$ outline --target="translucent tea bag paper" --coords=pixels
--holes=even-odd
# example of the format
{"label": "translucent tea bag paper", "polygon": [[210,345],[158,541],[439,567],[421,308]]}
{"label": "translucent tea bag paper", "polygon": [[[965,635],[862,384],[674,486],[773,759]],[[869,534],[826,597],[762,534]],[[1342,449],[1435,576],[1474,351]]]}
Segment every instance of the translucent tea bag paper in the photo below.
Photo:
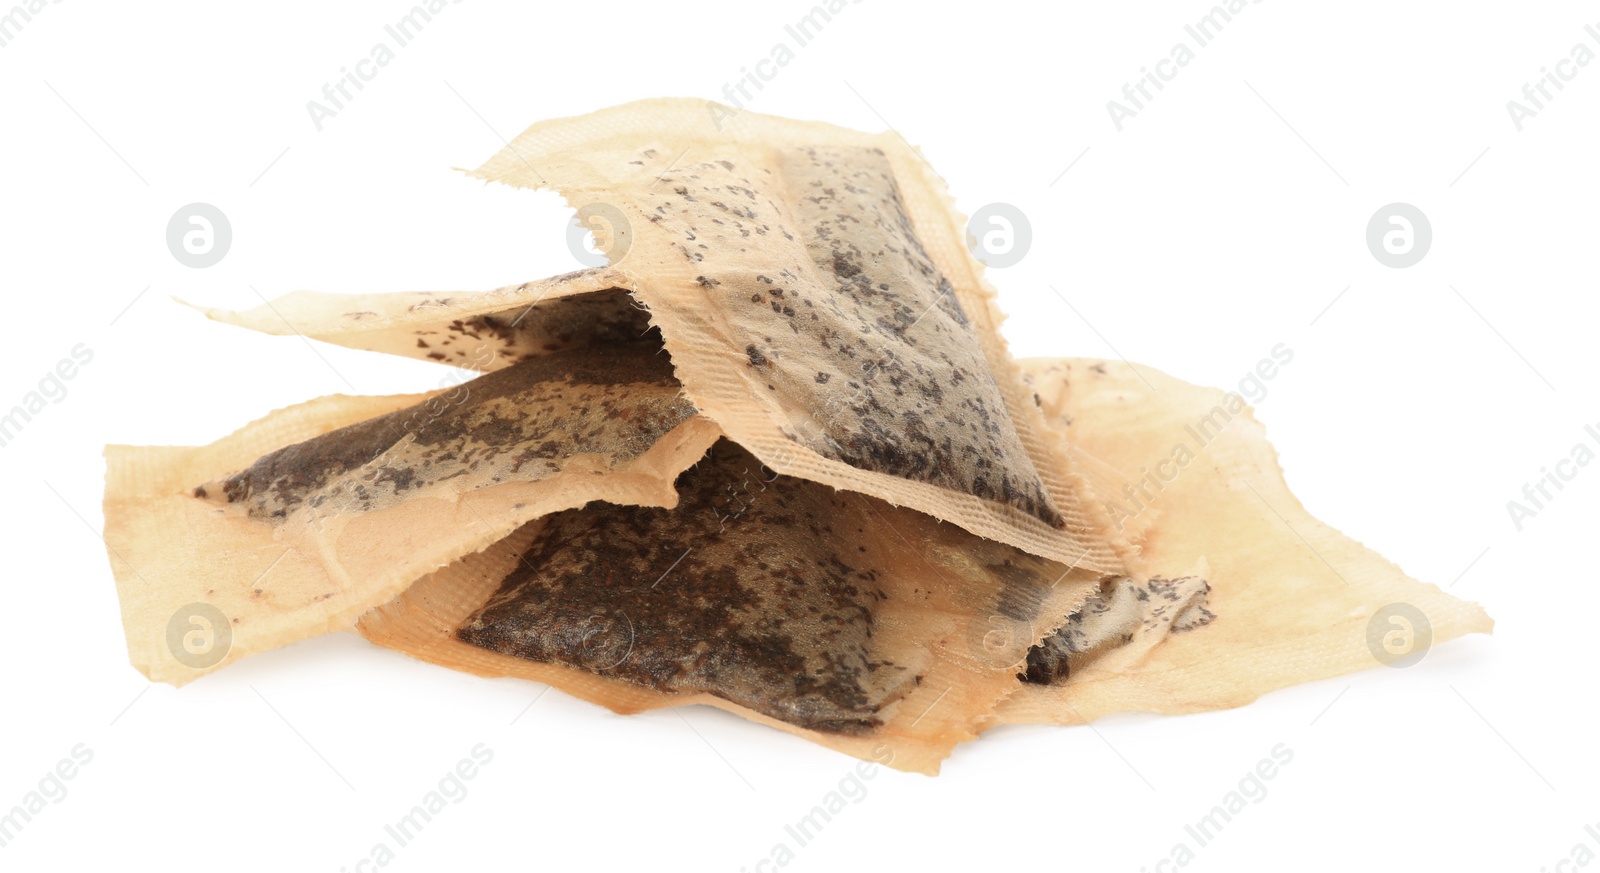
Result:
{"label": "translucent tea bag paper", "polygon": [[[1311,516],[1289,491],[1264,429],[1243,404],[1215,389],[1196,387],[1148,367],[1108,361],[1035,359],[1021,361],[1051,425],[1109,470],[1127,471],[1124,479],[1099,493],[1117,515],[1143,515],[1140,564],[1145,573],[1170,579],[1205,579],[1204,615],[1183,604],[1158,615],[1145,600],[1140,621],[1111,626],[1125,645],[1104,646],[1106,627],[1100,630],[1101,651],[1072,664],[1064,683],[1027,683],[998,707],[996,722],[1082,723],[1116,711],[1183,713],[1242,706],[1271,690],[1386,664],[1404,666],[1423,658],[1429,646],[1470,633],[1490,633],[1493,623],[1480,607],[1408,577],[1395,565]],[[1181,466],[1138,513],[1129,508],[1122,488],[1180,447],[1192,449],[1192,459]]]}
{"label": "translucent tea bag paper", "polygon": [[105,532],[133,664],[152,679],[180,684],[237,659],[317,634],[348,628],[358,615],[395,595],[420,576],[501,539],[529,520],[594,500],[674,506],[673,477],[704,454],[720,433],[684,400],[664,358],[648,343],[575,350],[540,358],[431,394],[390,397],[328,397],[276,412],[213,444],[200,448],[108,446]]}
{"label": "translucent tea bag paper", "polygon": [[[1013,362],[998,331],[1002,318],[940,179],[902,138],[741,112],[714,112],[701,101],[653,100],[532,126],[472,175],[485,180],[559,191],[592,228],[609,264],[481,293],[292,294],[253,311],[207,313],[235,325],[484,371],[457,389],[393,398],[328,397],[277,412],[206,448],[107,447],[106,532],[133,663],[152,678],[179,684],[252,653],[352,625],[370,641],[449,668],[542,681],[622,713],[693,703],[712,705],[858,757],[931,774],[956,745],[1004,722],[1082,723],[1115,711],[1190,712],[1240,705],[1278,687],[1422,657],[1429,645],[1493,626],[1480,608],[1410,579],[1387,561],[1311,517],[1289,492],[1264,431],[1239,398],[1124,363],[1060,359]],[[1132,487],[1199,428],[1207,435],[1132,513],[1122,503]]]}
{"label": "translucent tea bag paper", "polygon": [[334,294],[305,291],[293,292],[261,306],[242,312],[201,308],[212,319],[275,335],[301,336],[353,348],[416,358],[472,370],[489,371],[566,349],[633,341],[649,330],[648,313],[618,284],[628,281],[624,273],[600,267],[484,292],[406,292],[371,294]]}
{"label": "translucent tea bag paper", "polygon": [[724,441],[677,481],[681,500],[674,510],[598,504],[545,517],[503,541],[417,582],[396,599],[360,619],[359,630],[367,639],[430,662],[486,676],[512,676],[541,681],[622,713],[697,702],[716,706],[849,754],[929,774],[956,744],[971,739],[1000,699],[1017,688],[1017,673],[1028,648],[1099,587],[1099,578],[866,496],[772,473],[736,444]]}
{"label": "translucent tea bag paper", "polygon": [[482,295],[401,295],[352,299],[297,293],[263,309],[212,316],[261,330],[283,332],[285,317],[303,334],[343,344],[439,360],[454,359],[443,340],[487,328],[522,355],[562,333],[561,301],[624,290],[648,311],[693,406],[771,469],[910,507],[1041,556],[1101,572],[1119,572],[1127,551],[1099,508],[1081,500],[1085,485],[1044,425],[997,333],[1002,316],[966,245],[964,224],[928,163],[894,134],[869,135],[828,125],[746,113],[714,117],[700,100],[654,100],[532,126],[473,175],[516,186],[557,189],[593,223],[611,265]]}

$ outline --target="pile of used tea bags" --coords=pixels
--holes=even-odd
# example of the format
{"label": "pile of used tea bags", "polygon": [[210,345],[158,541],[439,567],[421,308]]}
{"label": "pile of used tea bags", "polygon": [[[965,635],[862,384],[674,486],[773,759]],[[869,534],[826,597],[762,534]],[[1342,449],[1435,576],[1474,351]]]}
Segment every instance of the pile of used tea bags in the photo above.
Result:
{"label": "pile of used tea bags", "polygon": [[433,361],[482,374],[421,395],[324,398],[274,412],[208,447],[107,447],[106,537],[133,664],[150,678],[179,685],[241,658],[323,633],[352,629],[378,645],[479,675],[526,677],[625,713],[695,702],[715,706],[855,756],[932,774],[954,746],[1001,722],[1083,723],[1114,711],[1187,712],[1241,705],[1274,688],[1373,666],[1395,655],[1395,627],[1437,642],[1492,626],[1483,610],[1406,577],[1398,568],[1308,515],[1287,489],[1273,452],[1243,399],[1119,361],[1011,359],[998,330],[1002,318],[941,180],[901,138],[748,113],[709,112],[704,102],[656,100],[534,125],[473,175],[519,187],[556,189],[589,221],[608,265],[483,293],[291,294],[254,311],[210,313],[234,325]]}

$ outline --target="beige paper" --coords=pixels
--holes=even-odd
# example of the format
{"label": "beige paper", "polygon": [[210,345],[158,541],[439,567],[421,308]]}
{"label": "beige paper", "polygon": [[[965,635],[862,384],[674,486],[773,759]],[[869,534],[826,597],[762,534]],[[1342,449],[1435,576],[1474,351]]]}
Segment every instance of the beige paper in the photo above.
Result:
{"label": "beige paper", "polygon": [[[700,411],[774,470],[908,506],[1039,555],[1109,574],[1121,570],[1126,546],[1097,508],[1082,501],[1083,481],[1043,426],[997,331],[1002,319],[943,185],[919,155],[894,134],[869,135],[828,125],[745,113],[715,118],[701,101],[652,100],[532,126],[474,175],[523,187],[555,188],[586,215],[612,258],[611,266],[477,296],[435,295],[347,300],[301,293],[248,313],[212,313],[233,323],[282,333],[286,317],[300,333],[358,347],[432,358],[434,340],[474,317],[538,323],[548,299],[616,288],[630,290],[660,330],[687,395]],[[422,330],[428,350],[408,340]]]}
{"label": "beige paper", "polygon": [[685,403],[664,362],[648,345],[564,352],[431,394],[383,398],[329,397],[281,410],[205,448],[108,446],[105,537],[117,583],[133,665],[151,678],[179,685],[243,657],[350,625],[362,612],[393,597],[421,575],[501,539],[530,519],[595,500],[668,506],[677,503],[672,481],[717,439],[720,431]]}
{"label": "beige paper", "polygon": [[[177,684],[249,654],[351,623],[377,643],[474,674],[535,678],[622,712],[704,702],[861,757],[924,773],[984,727],[1005,721],[1075,723],[1123,710],[1188,712],[1242,704],[1271,689],[1393,660],[1397,628],[1435,642],[1491,627],[1483,611],[1422,584],[1309,516],[1287,490],[1259,424],[1221,395],[1148,371],[1156,393],[1124,363],[1026,361],[1027,382],[998,334],[1001,317],[940,179],[902,139],[747,113],[710,113],[701,101],[649,101],[533,126],[473,175],[516,186],[554,188],[589,216],[612,264],[481,294],[293,295],[250,312],[209,314],[243,326],[504,374],[541,366],[546,379],[583,371],[572,362],[643,341],[667,375],[552,404],[561,434],[592,445],[523,458],[527,429],[498,427],[529,404],[508,401],[489,421],[462,422],[454,457],[436,455],[409,405],[446,397],[330,398],[281,411],[205,449],[108,447],[107,531],[134,662],[150,676]],[[1221,410],[1223,423],[1146,510],[1129,518],[1108,503]],[[297,459],[337,456],[367,442],[313,438],[362,421],[397,438],[330,477],[299,477]],[[614,415],[633,402],[654,403],[652,415]],[[706,463],[680,475],[725,435]]]}
{"label": "beige paper", "polygon": [[1017,672],[1028,648],[1099,586],[1095,576],[965,532],[917,512],[801,479],[772,475],[744,450],[726,441],[678,481],[682,501],[675,510],[597,505],[541,519],[500,543],[421,580],[393,601],[361,619],[359,631],[372,641],[434,663],[482,675],[533,678],[625,714],[668,705],[707,703],[855,756],[929,774],[957,743],[969,739],[1000,698],[1017,687]]}
{"label": "beige paper", "polygon": [[[1137,374],[1126,363],[1070,359],[1022,360],[1050,422],[1081,450],[1138,483],[1145,470],[1160,470],[1159,489],[1149,483],[1148,526],[1141,539],[1141,568],[1154,575],[1203,577],[1211,586],[1204,606],[1216,616],[1197,631],[1171,633],[1171,625],[1141,624],[1132,649],[1114,650],[1073,669],[1065,685],[1028,684],[999,707],[995,722],[1083,723],[1117,711],[1184,713],[1240,706],[1271,690],[1369,668],[1425,646],[1475,632],[1490,632],[1493,623],[1480,607],[1409,578],[1393,564],[1312,517],[1290,493],[1263,427],[1243,403],[1217,390],[1190,385],[1142,365]],[[1406,604],[1426,618],[1428,632],[1404,610],[1385,610],[1392,604]],[[1102,491],[1102,500],[1125,501],[1120,484]],[[1132,515],[1134,508],[1123,504],[1115,515]]]}
{"label": "beige paper", "polygon": [[1029,651],[1024,676],[1026,682],[1044,685],[1063,685],[1073,672],[1082,673],[1091,663],[1099,671],[1116,669],[1119,665],[1136,666],[1152,647],[1162,642],[1169,634],[1186,632],[1201,628],[1216,618],[1207,607],[1211,585],[1201,576],[1157,577],[1140,580],[1124,577],[1111,578],[1057,629]]}
{"label": "beige paper", "polygon": [[501,369],[534,357],[574,348],[637,341],[649,328],[648,314],[619,284],[627,281],[626,274],[600,267],[484,292],[406,292],[354,295],[301,291],[287,294],[269,303],[243,312],[206,308],[201,309],[212,319],[275,335],[299,335],[351,348],[381,352],[481,371]]}

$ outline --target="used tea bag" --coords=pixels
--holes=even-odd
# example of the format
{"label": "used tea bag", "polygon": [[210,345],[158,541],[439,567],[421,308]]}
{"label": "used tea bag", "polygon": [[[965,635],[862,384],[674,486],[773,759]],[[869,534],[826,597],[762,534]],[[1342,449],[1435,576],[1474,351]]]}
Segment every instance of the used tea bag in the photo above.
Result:
{"label": "used tea bag", "polygon": [[399,355],[480,371],[507,367],[527,359],[568,349],[638,340],[649,328],[648,313],[618,284],[627,281],[623,273],[599,267],[489,291],[445,293],[413,292],[355,295],[298,291],[244,312],[203,308],[209,318],[276,335],[299,335],[347,347]]}
{"label": "used tea bag", "polygon": [[1041,556],[1105,573],[1120,572],[1127,548],[1098,507],[1081,499],[1085,484],[1043,423],[997,331],[1002,315],[966,246],[964,225],[926,161],[894,134],[873,134],[749,113],[713,113],[700,101],[657,99],[532,126],[474,175],[517,186],[555,188],[590,219],[611,265],[483,295],[415,295],[348,299],[300,294],[246,313],[212,313],[218,319],[280,333],[286,317],[300,333],[358,347],[451,361],[444,338],[487,329],[523,355],[563,331],[540,324],[547,315],[561,323],[560,307],[545,304],[598,291],[608,306],[618,288],[632,294],[660,330],[686,394],[697,409],[773,470],[907,506]]}
{"label": "used tea bag", "polygon": [[685,401],[657,344],[642,342],[568,350],[534,358],[460,385],[427,394],[385,398],[329,397],[275,413],[212,445],[203,448],[107,447],[106,541],[115,571],[132,663],[151,678],[179,684],[250,654],[348,626],[359,614],[392,597],[421,575],[499,540],[530,519],[597,500],[671,507],[677,500],[671,482],[719,437],[718,429]]}
{"label": "used tea bag", "polygon": [[[1012,362],[998,331],[1001,317],[939,178],[897,134],[873,134],[663,99],[534,125],[473,174],[483,179],[560,191],[608,251],[609,265],[478,294],[292,295],[253,311],[210,315],[244,326],[488,372],[458,388],[399,398],[326,398],[275,413],[206,448],[108,448],[107,533],[133,662],[150,677],[179,684],[243,656],[353,623],[372,642],[480,675],[533,678],[623,713],[703,702],[863,758],[930,774],[955,745],[1000,722],[1083,722],[1114,711],[1188,712],[1238,705],[1277,687],[1405,659],[1435,642],[1491,627],[1482,611],[1422,584],[1309,516],[1288,492],[1269,444],[1241,400],[1130,366],[1077,360]],[[1117,501],[1202,420],[1215,431],[1133,511]]]}
{"label": "used tea bag", "polygon": [[[1144,366],[1081,360],[1036,359],[1021,361],[1049,421],[1080,451],[1127,476],[1099,493],[1116,519],[1143,519],[1140,565],[1168,580],[1168,598],[1154,596],[1125,603],[1138,608],[1108,624],[1093,622],[1080,639],[1072,639],[1083,623],[1071,622],[1030,657],[1029,683],[999,706],[995,722],[1083,723],[1116,711],[1183,713],[1240,706],[1278,688],[1423,656],[1429,646],[1469,633],[1491,631],[1492,622],[1482,609],[1408,577],[1392,563],[1310,516],[1289,491],[1263,428],[1238,396],[1191,385]],[[1160,462],[1161,478],[1150,483],[1142,478]],[[1122,485],[1134,484],[1138,503],[1130,501]],[[1056,676],[1063,655],[1069,669]],[[1198,579],[1208,588],[1200,601]]]}
{"label": "used tea bag", "polygon": [[699,702],[716,706],[842,751],[909,771],[934,772],[953,746],[969,738],[999,699],[1017,688],[1016,674],[1028,648],[1100,585],[1097,575],[1044,559],[881,500],[774,473],[743,449],[725,440],[679,479],[676,509],[597,504],[544,517],[497,544],[417,582],[396,599],[363,617],[357,627],[367,639],[427,661],[485,676],[516,676],[550,684],[621,713]]}
{"label": "used tea bag", "polygon": [[[613,460],[627,461],[647,451],[668,432],[694,416],[657,345],[634,343],[620,346],[581,348],[532,359],[471,381],[429,401],[267,454],[244,470],[196,489],[196,495],[285,527],[282,536],[297,547],[337,537],[335,529],[354,518],[414,500],[515,483],[548,491],[552,476],[592,458],[600,471],[610,472]],[[538,500],[536,491],[518,497]]]}

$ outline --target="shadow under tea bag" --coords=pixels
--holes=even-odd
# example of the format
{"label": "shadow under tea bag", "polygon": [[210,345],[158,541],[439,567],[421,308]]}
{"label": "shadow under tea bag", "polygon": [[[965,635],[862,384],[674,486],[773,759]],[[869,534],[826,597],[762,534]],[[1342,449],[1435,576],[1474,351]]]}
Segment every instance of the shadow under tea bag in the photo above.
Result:
{"label": "shadow under tea bag", "polygon": [[859,757],[931,774],[955,744],[969,739],[1000,698],[1014,690],[1026,650],[1099,585],[1098,575],[1044,559],[881,500],[774,473],[733,442],[724,441],[678,479],[679,503],[674,509],[596,504],[538,519],[502,542],[419,581],[394,600],[360,619],[358,630],[371,641],[430,662],[486,676],[514,676],[544,682],[622,713],[694,703],[710,704]]}
{"label": "shadow under tea bag", "polygon": [[[1160,578],[1144,598],[1100,595],[1029,656],[1028,683],[998,707],[995,722],[1083,723],[1115,711],[1183,713],[1242,706],[1271,690],[1415,657],[1432,644],[1493,628],[1482,608],[1409,578],[1392,563],[1310,516],[1290,492],[1264,430],[1239,397],[1186,383],[1148,367],[1093,360],[1030,359],[1021,362],[1049,420],[1078,450],[1127,475],[1099,495],[1115,518],[1140,518],[1139,566]],[[1135,506],[1121,488],[1160,463],[1163,481]]]}
{"label": "shadow under tea bag", "polygon": [[349,626],[358,615],[392,597],[417,577],[503,538],[530,519],[597,500],[670,506],[677,501],[671,482],[718,438],[719,431],[683,398],[664,353],[650,342],[569,350],[542,357],[430,394],[389,397],[329,397],[276,412],[215,443],[201,448],[108,446],[105,537],[120,595],[131,660],[149,678],[180,684],[248,655]]}

